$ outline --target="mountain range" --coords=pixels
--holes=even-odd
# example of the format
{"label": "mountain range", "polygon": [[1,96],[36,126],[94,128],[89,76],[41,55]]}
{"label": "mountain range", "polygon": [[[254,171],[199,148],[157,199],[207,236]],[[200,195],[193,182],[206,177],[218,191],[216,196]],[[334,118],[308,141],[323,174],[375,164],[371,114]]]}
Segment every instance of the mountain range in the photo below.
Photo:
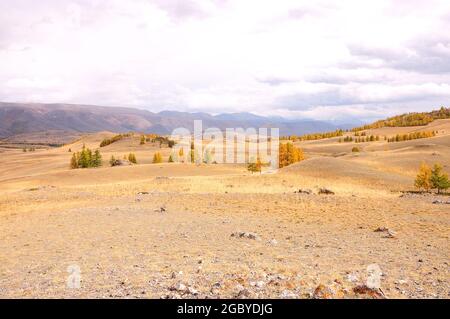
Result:
{"label": "mountain range", "polygon": [[310,120],[306,119],[300,120],[287,119],[280,117],[268,117],[260,116],[250,113],[227,113],[215,115],[201,112],[195,113],[172,111],[153,112],[146,110],[122,107],[111,107],[87,105],[69,104],[16,103],[15,103],[0,102],[0,137],[3,138],[19,134],[48,131],[61,130],[71,132],[89,132],[104,131],[123,132],[134,131],[146,133],[169,134],[177,127],[184,127],[193,132],[193,120],[203,120],[203,129],[214,127],[224,130],[225,128],[276,127],[280,128],[280,135],[303,134],[335,130],[339,128],[347,128],[352,126],[343,124],[339,125],[331,122]]}

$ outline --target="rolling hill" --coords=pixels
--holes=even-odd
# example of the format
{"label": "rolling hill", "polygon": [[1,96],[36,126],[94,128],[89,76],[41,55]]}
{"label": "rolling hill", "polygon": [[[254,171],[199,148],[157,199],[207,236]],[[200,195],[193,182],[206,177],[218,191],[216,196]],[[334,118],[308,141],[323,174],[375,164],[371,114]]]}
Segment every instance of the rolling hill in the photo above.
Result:
{"label": "rolling hill", "polygon": [[174,128],[183,127],[193,130],[193,120],[203,120],[203,128],[216,127],[220,129],[240,127],[244,128],[253,127],[279,127],[281,135],[300,134],[322,131],[333,130],[338,127],[332,123],[309,120],[300,120],[296,121],[258,116],[250,113],[239,113],[212,115],[205,113],[194,113],[171,111],[164,111],[156,113],[145,110],[131,108],[65,104],[38,104],[8,103],[0,102],[0,138],[23,134],[48,131],[81,132],[89,132],[108,131],[119,132],[136,131],[148,133],[170,134]]}

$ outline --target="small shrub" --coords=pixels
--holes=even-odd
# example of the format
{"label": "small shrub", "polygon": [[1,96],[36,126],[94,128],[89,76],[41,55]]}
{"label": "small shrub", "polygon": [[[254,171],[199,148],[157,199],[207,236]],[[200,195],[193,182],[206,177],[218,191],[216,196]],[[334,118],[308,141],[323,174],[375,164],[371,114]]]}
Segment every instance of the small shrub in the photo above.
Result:
{"label": "small shrub", "polygon": [[134,153],[130,153],[128,156],[128,161],[132,163],[137,164],[137,160],[135,155]]}
{"label": "small shrub", "polygon": [[357,147],[353,147],[352,150],[352,152],[360,152],[360,149]]}
{"label": "small shrub", "polygon": [[262,163],[259,158],[255,161],[257,162],[250,162],[247,167],[248,170],[252,172],[252,175],[255,172],[260,172],[261,174],[262,164]]}
{"label": "small shrub", "polygon": [[153,159],[152,163],[156,164],[157,163],[162,163],[162,157],[160,153],[158,152],[156,152],[153,157]]}

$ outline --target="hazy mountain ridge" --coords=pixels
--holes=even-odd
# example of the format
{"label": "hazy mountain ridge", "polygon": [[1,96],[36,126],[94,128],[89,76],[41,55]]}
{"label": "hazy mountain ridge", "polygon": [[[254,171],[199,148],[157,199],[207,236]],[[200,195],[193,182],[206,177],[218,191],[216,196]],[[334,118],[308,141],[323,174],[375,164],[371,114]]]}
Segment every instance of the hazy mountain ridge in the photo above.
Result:
{"label": "hazy mountain ridge", "polygon": [[164,111],[157,113],[145,110],[122,107],[110,107],[87,105],[63,104],[17,103],[10,103],[0,102],[0,137],[6,137],[18,134],[56,130],[80,132],[112,131],[117,132],[136,131],[148,133],[169,134],[177,127],[184,127],[193,131],[193,120],[202,120],[204,129],[211,127],[216,127],[220,129],[240,127],[244,128],[253,127],[279,127],[280,135],[301,134],[333,130],[339,126],[328,122],[309,120],[290,120],[277,117],[264,117],[249,113],[228,113],[216,115],[205,113],[195,113],[172,111]]}

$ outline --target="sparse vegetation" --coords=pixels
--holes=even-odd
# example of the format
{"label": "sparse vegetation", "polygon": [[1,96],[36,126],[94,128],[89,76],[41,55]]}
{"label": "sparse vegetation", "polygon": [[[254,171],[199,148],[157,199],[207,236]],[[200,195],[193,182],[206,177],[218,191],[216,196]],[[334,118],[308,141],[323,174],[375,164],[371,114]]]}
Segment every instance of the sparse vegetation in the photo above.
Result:
{"label": "sparse vegetation", "polygon": [[86,148],[83,144],[83,147],[81,151],[73,154],[71,158],[70,165],[71,169],[98,167],[102,165],[102,158],[101,154],[98,149],[94,153],[90,150],[92,149]]}
{"label": "sparse vegetation", "polygon": [[144,135],[142,135],[140,141],[140,145],[144,145],[146,143],[146,139]]}
{"label": "sparse vegetation", "polygon": [[357,147],[353,147],[352,150],[352,152],[356,153],[354,152],[360,152],[360,149]]}

